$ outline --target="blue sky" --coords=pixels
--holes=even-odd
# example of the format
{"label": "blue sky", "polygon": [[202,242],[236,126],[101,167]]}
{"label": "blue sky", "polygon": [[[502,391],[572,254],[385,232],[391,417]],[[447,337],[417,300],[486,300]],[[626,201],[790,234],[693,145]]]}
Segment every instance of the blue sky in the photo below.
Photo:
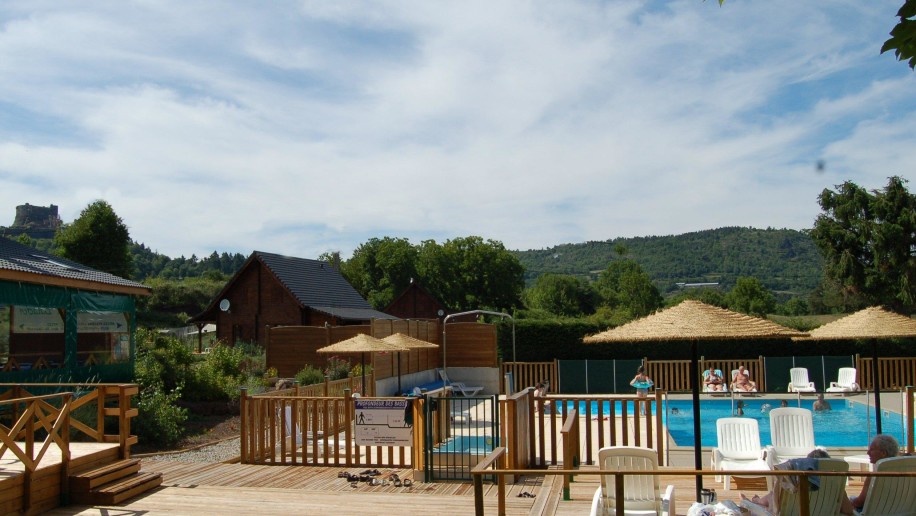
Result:
{"label": "blue sky", "polygon": [[311,258],[336,249],[346,258],[368,237],[406,237],[415,243],[473,235],[501,241],[510,249],[537,249],[570,242],[681,233],[727,226],[810,228],[819,211],[816,200],[822,190],[849,180],[871,189],[883,187],[891,175],[913,178],[912,149],[916,149],[916,74],[881,49],[901,0],[805,2],[698,1],[479,1],[73,2],[8,0],[0,3],[0,225],[11,225],[17,204],[58,205],[66,223],[97,198],[108,201],[129,227],[133,239],[170,256],[259,250]]}

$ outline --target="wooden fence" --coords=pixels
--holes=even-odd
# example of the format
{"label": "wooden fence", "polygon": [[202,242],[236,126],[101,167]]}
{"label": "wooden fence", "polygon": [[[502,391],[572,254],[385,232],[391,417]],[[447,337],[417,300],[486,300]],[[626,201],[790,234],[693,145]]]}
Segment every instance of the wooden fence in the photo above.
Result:
{"label": "wooden fence", "polygon": [[[690,379],[690,360],[654,360],[644,359],[648,375],[655,383],[656,388],[668,391],[688,391],[692,389]],[[728,385],[731,386],[731,373],[742,365],[747,369],[750,379],[756,382],[758,391],[766,392],[764,357],[760,356],[755,359],[731,359],[725,360],[700,358],[698,364],[700,375],[710,367],[722,371]]]}
{"label": "wooden fence", "polygon": [[[550,395],[534,398],[533,424],[537,442],[537,466],[556,465],[561,447],[558,443],[561,435],[560,425],[574,409],[581,418],[580,429],[585,446],[580,456],[585,463],[592,464],[596,458],[597,450],[604,446],[623,445],[638,446],[657,450],[660,464],[664,463],[665,440],[663,435],[662,390],[656,389],[654,397],[641,398],[631,395],[618,395],[612,396],[600,395],[580,396]],[[550,458],[546,457],[546,445],[549,441],[551,447]],[[597,445],[593,445],[593,435]]]}
{"label": "wooden fence", "polygon": [[[414,433],[412,447],[378,446],[358,446],[354,435],[355,398],[349,389],[345,389],[340,397],[330,394],[331,389],[326,387],[329,396],[313,396],[308,391],[315,386],[299,387],[300,396],[294,389],[260,395],[250,395],[243,388],[240,403],[241,425],[240,462],[248,464],[310,465],[424,469],[422,459],[426,443],[424,437],[425,429],[431,426],[434,447],[451,435],[451,423],[447,402],[428,419],[425,410],[426,398],[406,398],[412,406]],[[449,398],[452,390],[447,387],[427,394],[433,397]],[[405,398],[392,398],[402,402]]]}
{"label": "wooden fence", "polygon": [[[878,357],[878,364],[882,390],[899,390],[911,385],[916,385],[916,358],[910,357]],[[858,382],[862,390],[874,390],[874,371],[872,366],[873,358],[856,355],[855,361],[859,379]]]}
{"label": "wooden fence", "polygon": [[559,388],[558,360],[549,362],[503,362],[501,369],[500,394],[506,394],[504,381],[505,375],[511,373],[513,381],[513,392],[517,392],[528,387],[535,387],[541,382],[546,381],[555,389]]}

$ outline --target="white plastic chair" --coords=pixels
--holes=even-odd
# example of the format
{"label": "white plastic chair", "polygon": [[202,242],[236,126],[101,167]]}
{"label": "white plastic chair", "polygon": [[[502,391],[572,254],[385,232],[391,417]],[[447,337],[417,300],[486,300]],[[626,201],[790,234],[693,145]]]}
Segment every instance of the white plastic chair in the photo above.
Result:
{"label": "white plastic chair", "polygon": [[856,382],[857,378],[857,369],[852,367],[844,367],[839,369],[838,374],[838,380],[835,382],[830,382],[830,386],[825,390],[828,392],[838,392],[842,393],[847,392],[854,392],[859,391],[859,386]]}
{"label": "white plastic chair", "polygon": [[457,392],[466,397],[474,396],[484,388],[481,386],[468,386],[462,382],[456,382],[450,381],[444,369],[438,369],[440,377],[445,383],[445,385],[450,387]]}
{"label": "white plastic chair", "polygon": [[[812,412],[808,409],[788,407],[771,409],[769,413],[770,421],[771,443],[765,449],[767,463],[771,469],[780,463],[793,458],[802,458],[815,449]],[[768,483],[772,483],[773,478],[768,478]]]}
{"label": "white plastic chair", "polygon": [[[835,516],[839,514],[842,497],[846,497],[845,488],[846,477],[842,476],[819,476],[819,489],[809,491],[809,515],[814,516]],[[798,492],[782,488],[778,483],[774,491],[774,501],[772,502],[775,507],[765,508],[747,500],[741,501],[741,506],[747,509],[753,516],[771,516],[775,514],[785,516],[797,516],[800,512],[800,501]],[[845,461],[838,459],[815,459],[818,464],[818,471],[848,471],[849,465]]]}
{"label": "white plastic chair", "polygon": [[[916,515],[916,477],[873,477],[866,498],[861,515],[866,516],[911,516]],[[879,460],[875,465],[875,470],[879,472],[902,471],[911,472],[916,471],[916,456],[892,457]]]}
{"label": "white plastic chair", "polygon": [[[715,470],[732,471],[764,470],[769,469],[767,462],[763,460],[763,449],[761,448],[758,423],[756,419],[735,417],[737,418],[720,418],[716,422],[718,446],[712,449],[711,468]],[[732,475],[726,473],[716,477],[716,481],[723,481],[725,491],[730,490],[730,479]]]}
{"label": "white plastic chair", "polygon": [[[611,515],[615,514],[617,501],[623,502],[625,515],[676,515],[674,485],[668,485],[664,495],[660,494],[658,475],[624,475],[624,497],[619,501],[615,492],[615,481],[613,475],[601,475],[600,485],[594,494],[590,516]],[[658,469],[657,450],[626,446],[613,446],[600,449],[598,453],[598,464],[601,470],[626,471],[653,471]]]}
{"label": "white plastic chair", "polygon": [[791,379],[788,388],[788,392],[816,392],[815,384],[808,380],[808,370],[805,368],[790,368],[790,375]]}
{"label": "white plastic chair", "polygon": [[721,370],[717,369],[714,370],[716,374],[721,380],[720,386],[723,389],[719,390],[712,390],[709,385],[705,383],[709,376],[709,371],[708,369],[703,372],[703,379],[704,383],[703,388],[703,392],[720,393],[728,392],[727,382]]}

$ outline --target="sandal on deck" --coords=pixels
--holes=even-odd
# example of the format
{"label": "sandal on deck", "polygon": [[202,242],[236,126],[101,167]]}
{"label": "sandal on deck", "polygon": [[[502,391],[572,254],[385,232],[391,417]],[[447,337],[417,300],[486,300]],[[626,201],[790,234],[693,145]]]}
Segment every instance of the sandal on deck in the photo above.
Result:
{"label": "sandal on deck", "polygon": [[400,487],[402,486],[402,482],[398,475],[394,473],[391,477],[393,480],[393,485],[396,487]]}
{"label": "sandal on deck", "polygon": [[411,487],[413,483],[411,479],[404,479],[402,483],[403,487]]}
{"label": "sandal on deck", "polygon": [[345,478],[349,479],[350,475],[351,476],[348,472],[344,471],[342,471],[338,473],[337,478]]}

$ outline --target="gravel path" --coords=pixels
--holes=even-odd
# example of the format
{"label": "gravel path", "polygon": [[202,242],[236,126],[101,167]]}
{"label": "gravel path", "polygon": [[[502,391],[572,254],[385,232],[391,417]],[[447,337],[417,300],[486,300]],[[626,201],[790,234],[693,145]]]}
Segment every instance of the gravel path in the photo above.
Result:
{"label": "gravel path", "polygon": [[231,438],[218,443],[213,444],[190,450],[166,454],[136,455],[134,456],[149,460],[194,463],[214,463],[223,462],[238,458],[240,454],[240,438]]}

